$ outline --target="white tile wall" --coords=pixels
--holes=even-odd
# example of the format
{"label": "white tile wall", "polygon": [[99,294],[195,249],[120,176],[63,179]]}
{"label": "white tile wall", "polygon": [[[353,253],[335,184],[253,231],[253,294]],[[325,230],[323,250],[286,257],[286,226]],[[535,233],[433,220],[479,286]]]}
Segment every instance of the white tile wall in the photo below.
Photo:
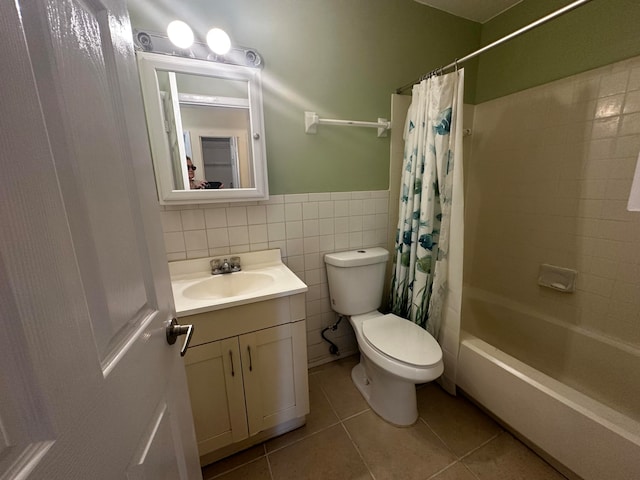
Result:
{"label": "white tile wall", "polygon": [[[323,259],[325,253],[364,247],[386,246],[389,217],[388,213],[389,191],[360,191],[356,192],[330,192],[271,196],[268,201],[237,204],[172,206],[164,208],[161,214],[168,261],[224,255],[276,248],[280,248],[284,263],[310,287],[306,297],[308,356],[310,366],[334,359],[328,352],[329,344],[321,339],[322,329],[336,322],[336,314],[330,309],[326,272]],[[355,353],[357,348],[353,332],[348,322],[343,321],[337,330],[325,333],[339,347],[342,354]]]}
{"label": "white tile wall", "polygon": [[[640,213],[627,211],[626,206],[636,161],[640,148],[640,61],[638,57],[478,105],[475,109],[472,154],[465,158],[467,188],[466,207],[465,282],[515,300],[562,321],[588,328],[636,347],[640,345]],[[540,263],[549,263],[578,270],[577,293],[569,295],[537,287],[537,272]]]}

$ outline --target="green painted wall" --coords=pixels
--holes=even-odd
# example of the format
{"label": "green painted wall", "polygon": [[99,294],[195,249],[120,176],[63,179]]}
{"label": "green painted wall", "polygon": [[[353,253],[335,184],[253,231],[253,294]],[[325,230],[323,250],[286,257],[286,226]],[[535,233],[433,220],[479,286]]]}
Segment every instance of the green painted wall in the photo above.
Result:
{"label": "green painted wall", "polygon": [[[628,58],[640,54],[640,0],[593,0],[572,11],[487,52],[480,55],[476,88],[475,103],[479,103]],[[481,35],[482,45],[486,45],[572,2],[568,0],[526,0],[483,25]]]}
{"label": "green painted wall", "polygon": [[[201,41],[209,28],[216,26],[226,29],[235,44],[257,48],[265,61],[263,76],[269,181],[271,194],[387,189],[389,180],[389,138],[378,139],[374,129],[320,126],[316,136],[304,133],[304,110],[316,111],[321,117],[373,121],[379,117],[390,118],[390,93],[431,69],[441,66],[474,50],[480,45],[480,24],[456,17],[410,0],[194,0],[185,1],[157,0],[129,0],[132,23],[135,28],[163,32],[170,20],[181,19],[190,24]],[[465,64],[467,85],[465,97],[470,103],[475,96],[476,63]]]}

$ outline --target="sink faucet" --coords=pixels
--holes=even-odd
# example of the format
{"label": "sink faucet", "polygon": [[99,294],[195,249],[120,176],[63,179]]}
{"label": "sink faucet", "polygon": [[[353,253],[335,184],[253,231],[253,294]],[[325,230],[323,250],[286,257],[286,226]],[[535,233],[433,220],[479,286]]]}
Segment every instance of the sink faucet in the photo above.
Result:
{"label": "sink faucet", "polygon": [[231,268],[229,263],[227,259],[222,260],[220,259],[214,259],[210,261],[211,270],[211,274],[214,275],[229,273],[231,272]]}
{"label": "sink faucet", "polygon": [[218,259],[214,259],[210,261],[211,270],[211,274],[214,275],[224,274],[241,271],[240,257],[231,257],[230,261],[225,258],[224,260]]}
{"label": "sink faucet", "polygon": [[220,268],[222,274],[229,273],[231,273],[231,266],[227,259],[224,259],[224,260]]}

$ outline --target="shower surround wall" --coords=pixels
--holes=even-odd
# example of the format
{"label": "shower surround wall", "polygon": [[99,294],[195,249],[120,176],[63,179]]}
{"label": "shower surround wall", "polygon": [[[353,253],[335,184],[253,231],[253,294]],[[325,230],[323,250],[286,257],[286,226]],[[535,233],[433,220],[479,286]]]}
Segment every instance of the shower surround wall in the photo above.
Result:
{"label": "shower surround wall", "polygon": [[[336,315],[330,307],[326,273],[323,257],[325,253],[377,246],[386,247],[389,217],[389,191],[376,191],[333,192],[281,195],[272,195],[268,201],[222,204],[177,206],[163,207],[162,218],[165,243],[169,261],[206,257],[225,256],[238,253],[277,248],[281,250],[283,262],[307,284],[309,289],[306,296],[308,358],[310,367],[336,359],[328,351],[329,344],[321,338],[322,329],[336,322]],[[342,355],[357,352],[357,344],[349,322],[342,322],[337,330],[326,334],[339,348]]]}
{"label": "shower surround wall", "polygon": [[[466,158],[467,184],[465,262],[466,306],[463,312],[463,328],[524,362],[640,422],[638,367],[640,356],[640,213],[625,210],[640,146],[640,56],[631,59],[477,105],[475,111],[472,151]],[[560,293],[537,285],[538,268],[542,262],[578,270],[577,287],[574,294]],[[519,312],[528,324],[526,330],[499,327],[518,323],[499,316]],[[546,351],[540,342],[552,335],[561,345],[555,351]],[[581,351],[578,343],[570,341],[575,333],[584,337],[590,347]],[[613,347],[620,355],[606,354]],[[526,335],[533,329],[539,329],[535,336]],[[629,360],[615,363],[619,357]]]}

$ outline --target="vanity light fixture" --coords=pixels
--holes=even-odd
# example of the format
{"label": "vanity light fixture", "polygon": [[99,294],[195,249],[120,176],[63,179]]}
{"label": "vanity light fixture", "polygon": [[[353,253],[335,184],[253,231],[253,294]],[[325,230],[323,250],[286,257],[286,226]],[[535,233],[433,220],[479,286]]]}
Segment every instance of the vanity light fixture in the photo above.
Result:
{"label": "vanity light fixture", "polygon": [[[134,45],[137,51],[163,54],[173,56],[198,59],[217,63],[243,66],[262,69],[264,65],[262,57],[255,49],[232,44],[227,33],[221,35],[217,32],[209,37],[221,36],[225,45],[225,49],[219,49],[215,41],[210,43],[214,43],[215,51],[206,43],[194,39],[192,44],[187,47],[183,47],[186,43],[178,43],[169,38],[166,33],[159,33],[134,29],[133,34]],[[190,28],[190,36],[194,35]]]}
{"label": "vanity light fixture", "polygon": [[[173,44],[182,49],[186,49],[192,46],[194,42],[194,35],[192,30],[186,23],[179,20],[175,20],[170,23],[167,28],[167,33],[169,38]],[[219,28],[212,28],[207,34],[206,41],[209,48],[217,55],[225,55],[231,50],[231,43],[230,38],[226,32]]]}
{"label": "vanity light fixture", "polygon": [[219,55],[224,55],[229,52],[231,47],[231,43],[230,39],[228,35],[224,30],[217,28],[213,28],[207,33],[206,40],[207,44],[211,50],[215,53]]}
{"label": "vanity light fixture", "polygon": [[170,23],[167,28],[167,34],[172,43],[178,47],[184,49],[190,48],[194,41],[194,35],[192,29],[186,23],[179,20],[175,20]]}

